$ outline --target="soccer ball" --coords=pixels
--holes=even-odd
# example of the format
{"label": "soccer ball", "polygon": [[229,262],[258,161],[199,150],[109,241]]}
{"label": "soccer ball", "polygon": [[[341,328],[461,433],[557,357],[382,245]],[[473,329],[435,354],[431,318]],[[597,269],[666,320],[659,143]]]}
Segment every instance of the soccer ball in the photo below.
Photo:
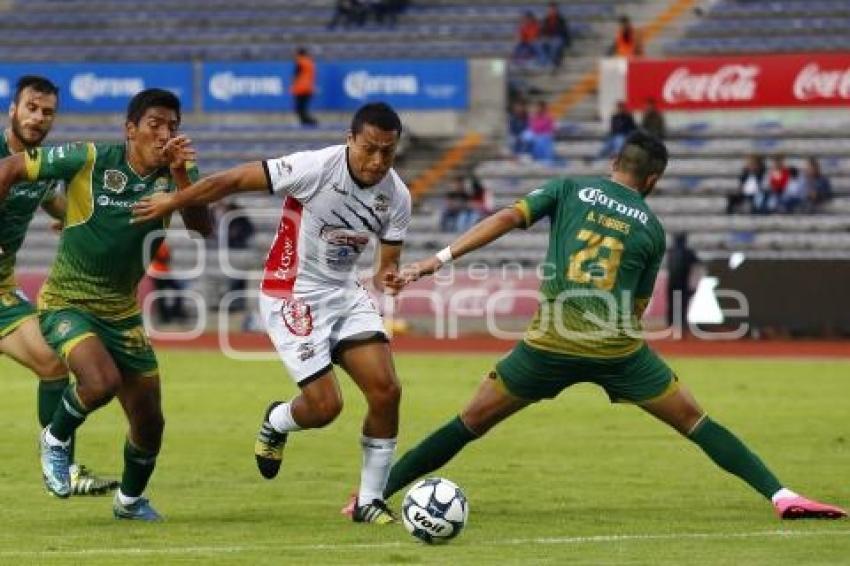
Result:
{"label": "soccer ball", "polygon": [[416,483],[406,494],[402,506],[402,517],[405,528],[415,537],[426,543],[433,544],[445,543],[457,536],[467,522],[469,507],[466,496],[456,484],[443,478],[427,478]]}

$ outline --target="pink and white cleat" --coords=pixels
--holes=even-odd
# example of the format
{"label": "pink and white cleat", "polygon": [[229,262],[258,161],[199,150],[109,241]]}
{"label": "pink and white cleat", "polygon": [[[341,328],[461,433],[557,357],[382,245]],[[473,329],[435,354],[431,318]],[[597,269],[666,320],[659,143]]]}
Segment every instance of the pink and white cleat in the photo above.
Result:
{"label": "pink and white cleat", "polygon": [[340,514],[347,516],[349,518],[353,518],[354,511],[357,505],[358,498],[358,494],[355,490],[350,496],[345,506],[340,510]]}
{"label": "pink and white cleat", "polygon": [[813,501],[801,496],[784,498],[777,500],[774,505],[777,515],[782,519],[792,520],[793,519],[838,519],[847,517],[847,512],[838,507]]}

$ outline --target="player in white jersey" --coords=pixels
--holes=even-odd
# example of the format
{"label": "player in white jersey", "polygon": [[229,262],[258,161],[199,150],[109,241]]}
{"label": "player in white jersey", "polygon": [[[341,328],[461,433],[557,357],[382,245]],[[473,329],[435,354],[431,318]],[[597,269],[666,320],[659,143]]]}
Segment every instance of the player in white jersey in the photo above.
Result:
{"label": "player in white jersey", "polygon": [[326,426],[342,412],[342,398],[332,364],[340,364],[364,393],[368,407],[361,438],[363,457],[360,486],[352,514],[353,521],[386,524],[396,521],[382,499],[396,443],[401,391],[381,317],[369,295],[356,279],[355,266],[359,255],[373,237],[379,240],[374,286],[380,291],[395,292],[402,282],[397,274],[402,245],[410,218],[410,194],[392,167],[402,126],[398,115],[384,102],[362,106],[353,117],[346,144],[243,165],[213,175],[180,192],[157,195],[135,207],[137,221],[164,216],[184,207],[214,201],[232,193],[265,190],[285,195],[282,218],[265,264],[260,300],[260,313],[272,342],[301,392],[289,402],[273,402],[266,411],[255,447],[256,462],[264,478],[275,478],[281,466],[283,449],[289,432]]}

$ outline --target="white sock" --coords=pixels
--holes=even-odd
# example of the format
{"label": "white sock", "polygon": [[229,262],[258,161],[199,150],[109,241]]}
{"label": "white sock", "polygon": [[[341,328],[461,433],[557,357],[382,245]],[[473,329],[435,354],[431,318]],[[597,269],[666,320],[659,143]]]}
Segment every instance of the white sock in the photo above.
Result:
{"label": "white sock", "polygon": [[117,493],[117,497],[120,503],[125,506],[130,505],[136,502],[139,498],[138,496],[134,497],[127,496],[123,494],[123,492],[119,489]]}
{"label": "white sock", "polygon": [[269,422],[275,430],[281,433],[286,433],[301,430],[302,427],[296,423],[292,415],[291,406],[291,402],[287,402],[279,405],[273,409],[269,416]]}
{"label": "white sock", "polygon": [[786,488],[782,488],[778,491],[772,495],[771,499],[773,504],[782,499],[798,497],[800,495]]}
{"label": "white sock", "polygon": [[358,505],[370,504],[375,499],[383,500],[383,491],[386,485],[391,467],[394,453],[397,442],[396,438],[386,439],[372,438],[364,436],[360,438],[363,454],[363,461],[361,471],[361,481],[358,496]]}
{"label": "white sock", "polygon": [[45,435],[44,435],[46,443],[50,446],[59,447],[63,447],[67,448],[70,441],[66,442],[63,442],[53,436],[49,427],[49,425],[45,430]]}

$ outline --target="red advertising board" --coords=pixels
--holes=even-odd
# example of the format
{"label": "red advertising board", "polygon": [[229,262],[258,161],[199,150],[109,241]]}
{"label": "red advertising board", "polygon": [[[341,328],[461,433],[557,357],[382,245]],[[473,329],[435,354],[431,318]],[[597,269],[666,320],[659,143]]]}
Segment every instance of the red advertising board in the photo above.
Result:
{"label": "red advertising board", "polygon": [[642,108],[647,98],[654,98],[659,108],[669,110],[709,110],[722,108],[801,107],[821,107],[850,106],[850,53],[806,54],[763,56],[739,56],[660,60],[644,59],[631,59],[627,73],[627,103],[632,108]]}

